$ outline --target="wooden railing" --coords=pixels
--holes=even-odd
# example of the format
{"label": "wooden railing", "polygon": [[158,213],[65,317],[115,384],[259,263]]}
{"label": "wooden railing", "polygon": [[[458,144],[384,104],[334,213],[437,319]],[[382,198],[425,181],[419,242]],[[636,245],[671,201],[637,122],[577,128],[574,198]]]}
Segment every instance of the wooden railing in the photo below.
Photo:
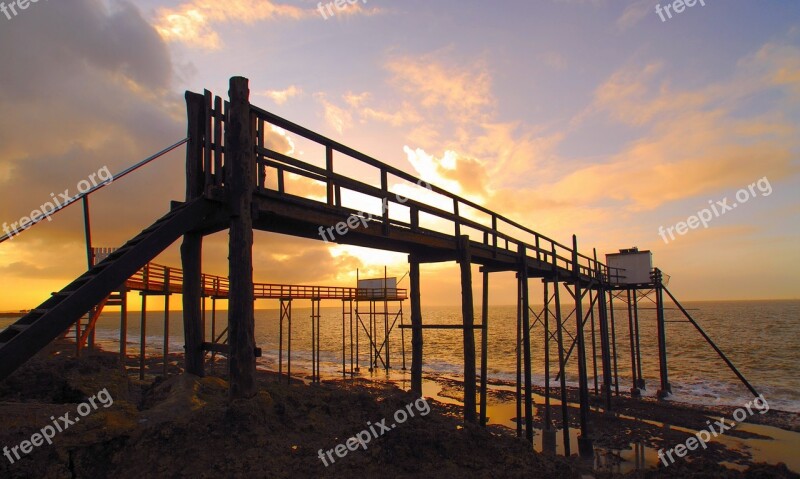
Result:
{"label": "wooden railing", "polygon": [[[496,256],[498,252],[520,254],[524,248],[526,256],[583,277],[595,279],[605,283],[618,283],[623,271],[608,266],[597,260],[595,252],[592,257],[579,253],[575,236],[571,245],[560,243],[517,222],[410,174],[251,104],[251,129],[254,135],[254,150],[256,166],[255,191],[274,191],[286,195],[286,174],[293,174],[324,186],[325,196],[324,205],[343,208],[342,189],[366,195],[388,206],[380,214],[384,234],[388,235],[391,225],[418,231],[443,232],[421,227],[420,221],[422,214],[450,223],[450,231],[444,232],[457,238],[467,230],[476,231],[478,238],[470,238],[479,241]],[[197,194],[224,185],[225,127],[229,113],[229,103],[205,90],[204,95],[186,94],[192,116],[192,108],[197,109],[203,125],[194,125],[194,130],[203,138],[199,141],[190,141],[189,148],[198,148],[197,158],[202,158],[202,164],[194,167],[200,170],[193,173],[203,185],[189,185],[187,189]],[[310,141],[325,150],[325,167],[320,167],[269,148],[267,144],[267,132],[276,127]],[[406,198],[400,203],[396,194],[390,193],[390,185],[404,181],[425,188],[453,206],[450,211],[439,208],[422,201]],[[336,172],[334,161],[335,154],[346,156],[373,170],[380,179],[380,185],[372,185]],[[392,219],[391,212],[401,208],[409,210],[409,222]],[[482,217],[482,222],[465,216],[464,211],[470,211]]]}
{"label": "wooden railing", "polygon": [[[528,256],[542,262],[576,272],[581,275],[600,279],[604,282],[613,281],[621,275],[619,271],[577,251],[577,240],[573,241],[573,247],[562,244],[489,209],[434,185],[430,185],[421,179],[267,111],[251,105],[251,111],[255,118],[257,136],[255,149],[258,175],[257,189],[270,189],[266,184],[267,171],[274,170],[278,192],[285,195],[285,173],[291,173],[324,184],[326,192],[326,202],[327,206],[342,207],[342,189],[364,194],[389,205],[382,213],[382,220],[386,234],[390,225],[400,226],[415,231],[420,231],[420,214],[426,214],[452,223],[452,233],[456,238],[467,228],[477,231],[481,236],[483,245],[495,251],[501,250],[518,253],[524,248]],[[268,125],[273,125],[324,147],[325,153],[325,169],[265,147],[265,134]],[[444,198],[453,205],[450,212],[413,199],[405,198],[401,205],[410,209],[410,222],[403,222],[390,217],[390,210],[400,206],[396,194],[390,194],[389,185],[396,180],[419,185]],[[334,153],[344,155],[376,170],[380,178],[380,186],[371,185],[335,172]],[[466,217],[460,212],[469,209],[484,215],[487,225]]]}
{"label": "wooden railing", "polygon": [[[334,299],[367,301],[372,300],[382,300],[397,301],[407,299],[407,290],[395,288],[360,288],[260,283],[254,283],[254,298],[259,299]],[[173,293],[178,294],[182,292],[183,270],[153,263],[148,263],[145,267],[132,276],[126,283],[126,289],[154,293]],[[201,275],[201,290],[204,296],[209,297],[226,298],[229,292],[229,281],[227,277],[205,274]]]}

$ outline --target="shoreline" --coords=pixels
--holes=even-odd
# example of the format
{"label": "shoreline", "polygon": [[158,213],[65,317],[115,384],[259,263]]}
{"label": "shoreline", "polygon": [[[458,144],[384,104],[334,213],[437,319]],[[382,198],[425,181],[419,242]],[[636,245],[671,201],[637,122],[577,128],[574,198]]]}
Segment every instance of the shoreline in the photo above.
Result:
{"label": "shoreline", "polygon": [[[476,440],[485,448],[484,437],[498,438],[495,446],[512,447],[516,454],[501,456],[527,472],[532,464],[517,455],[528,456],[546,471],[556,467],[578,474],[593,474],[597,477],[619,477],[623,474],[640,474],[643,467],[659,473],[660,477],[682,477],[689,471],[707,471],[710,477],[738,473],[735,469],[723,468],[722,464],[741,470],[765,467],[774,474],[766,477],[800,477],[781,466],[756,466],[755,449],[743,447],[749,442],[766,441],[764,431],[758,432],[759,427],[784,431],[788,437],[775,438],[768,450],[778,451],[779,444],[800,438],[800,415],[772,410],[740,429],[729,431],[724,440],[710,442],[707,450],[687,461],[663,467],[654,455],[657,448],[669,448],[682,443],[704,424],[708,417],[729,415],[733,407],[707,407],[643,399],[615,398],[615,412],[607,415],[593,403],[589,421],[594,427],[595,463],[542,453],[543,388],[535,387],[535,440],[532,454],[528,443],[515,437],[513,384],[502,381],[491,381],[487,403],[489,426],[485,429],[461,422],[462,383],[457,378],[425,374],[423,395],[429,398],[439,432],[415,432],[426,437],[448,436],[448,441]],[[35,420],[38,411],[51,411],[108,386],[119,407],[104,412],[105,426],[96,431],[108,440],[124,443],[114,454],[125,456],[131,448],[139,447],[137,440],[158,433],[139,421],[149,418],[157,410],[170,421],[179,420],[185,409],[206,415],[209,407],[224,419],[230,412],[224,380],[211,375],[224,377],[225,359],[209,364],[207,378],[192,381],[182,374],[164,378],[148,373],[144,382],[129,371],[127,376],[121,374],[116,354],[102,351],[92,352],[79,359],[71,358],[70,342],[53,345],[0,387],[0,420],[9,425],[0,438],[0,445],[16,444],[26,435],[19,433],[47,423]],[[285,393],[291,396],[278,410],[292,411],[305,418],[296,421],[308,421],[307,403],[319,405],[322,396],[335,397],[339,404],[355,404],[368,410],[396,397],[410,398],[396,386],[405,386],[406,376],[399,372],[346,379],[324,375],[320,385],[304,384],[304,372],[293,376],[292,387],[276,384],[277,374],[259,369],[258,374],[262,392],[273,399],[270,407],[258,406],[258,415],[272,418],[261,424],[260,434],[270,435],[272,420],[277,420],[274,399]],[[361,429],[367,420],[377,421],[382,415],[338,411],[328,406],[331,417],[315,417],[326,424],[306,424],[289,436],[296,442],[320,441],[335,446],[349,430]],[[91,434],[70,439],[67,453],[67,460],[78,451],[99,447]],[[576,438],[578,413],[573,401],[578,391],[569,387],[571,442]],[[472,458],[497,467],[496,460],[459,442],[461,448],[470,451]],[[6,463],[0,469],[4,477],[60,477],[44,475],[26,476]],[[180,354],[170,355],[169,373],[180,373]],[[386,441],[397,447],[410,447],[419,440],[416,436],[402,439],[397,445],[387,436]],[[452,450],[455,472],[467,471],[460,462],[469,459]],[[162,373],[161,358],[149,357],[147,362],[153,372]],[[559,428],[561,413],[554,397],[552,413],[555,426]],[[421,465],[438,469],[443,458],[429,458]],[[377,459],[380,469],[402,467],[398,462],[386,464],[381,456]],[[188,429],[185,434],[175,431],[178,443],[191,442]],[[174,465],[189,460],[179,454],[167,462]],[[377,467],[373,462],[356,459],[360,467]],[[42,461],[59,461],[60,455],[50,455]],[[164,390],[168,386],[183,395],[175,399],[173,392]],[[559,430],[556,435],[557,447],[563,447]],[[112,466],[125,470],[125,460]],[[427,419],[413,427],[426,428]],[[310,478],[319,475],[306,468]],[[280,442],[288,438],[269,436]],[[376,442],[376,449],[389,446]],[[213,393],[203,394],[206,388],[213,389]],[[60,385],[60,392],[54,392],[54,385]],[[138,360],[129,356],[128,361],[132,364]],[[798,451],[799,441],[791,446]],[[577,477],[568,475],[540,477]],[[175,408],[179,401],[185,407]]]}

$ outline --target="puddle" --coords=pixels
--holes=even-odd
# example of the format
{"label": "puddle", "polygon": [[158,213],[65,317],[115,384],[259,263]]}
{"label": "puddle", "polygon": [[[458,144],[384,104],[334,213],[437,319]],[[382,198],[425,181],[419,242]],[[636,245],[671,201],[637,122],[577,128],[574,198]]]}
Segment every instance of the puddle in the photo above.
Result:
{"label": "puddle", "polygon": [[[772,464],[785,463],[788,468],[796,472],[800,470],[800,457],[797,453],[800,448],[800,434],[769,426],[742,423],[736,426],[737,430],[760,435],[772,439],[743,439],[724,434],[713,439],[709,442],[717,442],[728,448],[748,452],[752,457],[752,461]],[[608,449],[596,447],[594,458],[586,461],[593,461],[594,470],[624,474],[633,471],[654,467],[659,463],[658,451],[641,443],[631,443],[628,449]],[[487,403],[487,416],[489,424],[501,425],[516,431],[516,402]],[[439,395],[443,388],[439,383],[429,379],[423,379],[423,394],[445,404],[464,405],[461,401]],[[650,420],[645,420],[619,414],[620,418],[627,419],[660,427],[665,427],[693,434],[698,431]],[[571,428],[569,432],[570,448],[573,455],[577,454],[579,429]],[[555,435],[555,454],[564,455],[563,433],[559,428]],[[543,430],[535,429],[533,449],[543,453]],[[559,400],[551,398],[552,415],[560,414],[558,408],[562,404]],[[515,391],[515,387],[494,385],[490,389],[501,391]],[[535,406],[543,407],[544,397],[533,393]],[[723,462],[726,467],[743,470],[743,466],[731,463]]]}

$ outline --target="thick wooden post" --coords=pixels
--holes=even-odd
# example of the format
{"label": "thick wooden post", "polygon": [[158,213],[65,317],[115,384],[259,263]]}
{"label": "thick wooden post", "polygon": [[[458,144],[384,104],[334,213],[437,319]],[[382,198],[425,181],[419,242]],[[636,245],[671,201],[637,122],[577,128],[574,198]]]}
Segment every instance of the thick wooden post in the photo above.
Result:
{"label": "thick wooden post", "polygon": [[528,273],[526,248],[523,244],[519,250],[520,262],[518,278],[520,285],[521,296],[522,320],[523,359],[524,363],[524,405],[526,438],[529,442],[533,442],[533,434],[532,383],[531,345],[530,336],[530,318]]}
{"label": "thick wooden post", "polygon": [[462,299],[463,335],[464,351],[464,418],[466,422],[476,422],[476,362],[475,353],[473,300],[471,266],[471,255],[469,249],[469,236],[459,236],[458,244],[460,260]]}
{"label": "thick wooden post", "polygon": [[252,252],[253,238],[252,215],[252,197],[255,183],[256,167],[254,151],[255,139],[255,124],[250,110],[248,80],[242,77],[233,77],[230,81],[230,105],[225,134],[226,154],[225,160],[226,188],[228,194],[230,211],[229,270],[230,289],[229,298],[230,392],[231,398],[247,398],[256,395],[255,370],[254,309]]}
{"label": "thick wooden post", "polygon": [[[576,339],[578,351],[579,388],[580,410],[580,420],[581,434],[578,439],[579,447],[579,452],[582,457],[589,457],[594,453],[588,427],[589,415],[589,397],[587,371],[587,363],[584,336],[583,322],[584,318],[582,301],[583,297],[578,256],[577,238],[573,234],[572,269],[574,285],[575,307],[575,315],[577,326]],[[565,374],[564,370],[561,375]]]}
{"label": "thick wooden post", "polygon": [[482,304],[482,308],[481,312],[482,316],[481,347],[481,369],[480,392],[480,404],[479,408],[480,414],[480,424],[485,427],[487,423],[487,383],[488,361],[488,306],[489,296],[488,292],[489,284],[489,271],[484,269],[483,273]]}
{"label": "thick wooden post", "polygon": [[[204,366],[202,346],[203,338],[201,308],[202,234],[190,232],[185,234],[181,248],[181,257],[183,273],[182,298],[185,347],[185,369],[187,373],[199,376],[204,376]],[[186,201],[191,201],[203,195],[204,183],[202,164],[204,121],[204,96],[187,91],[186,95],[188,124],[188,138],[186,164]]]}
{"label": "thick wooden post", "polygon": [[568,458],[571,454],[569,427],[569,418],[568,395],[566,384],[566,364],[564,342],[563,337],[564,325],[564,321],[561,310],[560,291],[561,287],[557,269],[557,258],[555,252],[555,247],[553,247],[553,270],[554,274],[553,285],[554,291],[553,300],[555,307],[555,317],[557,324],[557,338],[558,348],[559,368],[562,373],[559,378],[560,382],[561,407],[562,417],[562,429],[564,449],[564,455]]}
{"label": "thick wooden post", "polygon": [[613,380],[612,375],[611,355],[609,339],[609,333],[608,310],[606,300],[607,290],[601,285],[598,294],[600,299],[598,304],[599,310],[599,321],[601,340],[602,374],[603,373],[602,394],[607,412],[612,409],[612,403],[611,399],[612,393],[611,389]]}
{"label": "thick wooden post", "polygon": [[660,378],[660,388],[657,392],[657,397],[662,398],[669,396],[672,392],[668,377],[665,324],[663,292],[662,273],[659,269],[655,269],[654,274],[654,279],[656,290],[656,298],[659,356]]}
{"label": "thick wooden post", "polygon": [[423,345],[422,322],[420,295],[420,262],[412,255],[409,256],[410,270],[409,274],[410,282],[410,293],[412,338],[411,390],[415,396],[422,397],[422,365]]}

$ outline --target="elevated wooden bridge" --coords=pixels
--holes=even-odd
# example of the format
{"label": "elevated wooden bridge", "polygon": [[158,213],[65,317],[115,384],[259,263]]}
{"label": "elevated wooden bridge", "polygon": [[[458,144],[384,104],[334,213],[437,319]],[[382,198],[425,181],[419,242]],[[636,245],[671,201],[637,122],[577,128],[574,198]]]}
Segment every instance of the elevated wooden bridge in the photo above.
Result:
{"label": "elevated wooden bridge", "polygon": [[[262,283],[255,282],[254,287],[254,299],[321,300],[370,301],[380,300],[399,301],[408,300],[408,290],[401,288],[370,288]],[[144,267],[124,282],[125,290],[144,292],[150,294],[183,294],[183,270],[154,263],[147,263]],[[221,299],[228,299],[230,291],[229,278],[222,276],[203,273],[201,277],[201,289],[203,297]]]}
{"label": "elevated wooden bridge", "polygon": [[[334,242],[408,254],[412,342],[411,388],[415,394],[422,394],[423,330],[431,325],[424,324],[420,299],[420,263],[455,261],[460,265],[464,361],[464,420],[478,421],[475,329],[481,331],[480,420],[486,422],[488,306],[488,285],[491,272],[515,271],[518,279],[517,351],[518,418],[524,418],[525,436],[533,439],[531,328],[540,323],[544,328],[546,394],[545,413],[545,440],[554,442],[555,434],[550,414],[550,340],[556,340],[561,373],[575,346],[579,377],[581,453],[592,454],[591,434],[588,423],[589,399],[587,348],[583,327],[591,325],[592,364],[597,370],[596,338],[602,372],[595,375],[595,392],[602,397],[607,409],[612,408],[612,388],[619,392],[613,300],[628,290],[632,363],[641,362],[638,350],[638,327],[633,316],[640,288],[654,291],[658,310],[659,358],[661,375],[660,396],[669,394],[661,273],[656,269],[647,284],[627,284],[624,271],[610,268],[598,259],[596,251],[580,253],[575,235],[568,242],[560,243],[502,215],[344,145],[250,104],[247,79],[231,78],[228,102],[210,93],[187,93],[188,135],[186,142],[186,200],[173,203],[171,211],[0,334],[0,380],[5,377],[125,284],[148,291],[167,288],[170,293],[182,293],[186,372],[202,376],[208,343],[204,338],[202,300],[209,295],[228,299],[229,378],[232,397],[249,397],[256,393],[255,373],[254,302],[257,298],[310,297],[359,298],[359,291],[351,288],[293,287],[285,290],[277,285],[259,285],[253,282],[253,229],[318,240],[322,231],[337,231]],[[203,276],[201,262],[203,237],[226,229],[230,231],[228,278]],[[150,261],[182,236],[181,267],[158,280],[137,276]],[[317,158],[316,164],[271,148],[268,133],[277,128],[307,142],[304,158]],[[471,264],[481,265],[483,288],[481,322],[475,324]],[[535,277],[544,283],[544,310],[533,310],[528,281]],[[569,450],[567,391],[564,374],[559,374],[566,454]],[[566,345],[562,334],[570,317],[574,324],[574,345]],[[294,192],[298,181],[321,192],[317,195]],[[346,173],[355,166],[368,181],[355,179]],[[632,394],[645,386],[634,372]],[[575,305],[570,312],[561,311],[567,297]]]}

